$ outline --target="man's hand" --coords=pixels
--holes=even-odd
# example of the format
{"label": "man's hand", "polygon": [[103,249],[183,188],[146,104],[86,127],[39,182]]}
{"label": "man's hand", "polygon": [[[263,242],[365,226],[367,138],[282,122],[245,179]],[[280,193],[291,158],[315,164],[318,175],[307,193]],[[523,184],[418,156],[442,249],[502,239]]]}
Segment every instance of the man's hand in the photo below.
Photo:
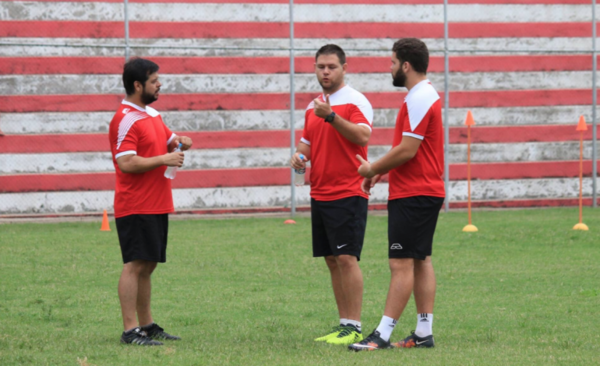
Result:
{"label": "man's hand", "polygon": [[306,168],[306,162],[307,160],[305,156],[303,161],[301,158],[300,160],[300,153],[298,152],[296,152],[292,157],[290,161],[290,165],[295,169],[299,169]]}
{"label": "man's hand", "polygon": [[177,147],[181,142],[182,146],[181,148],[183,152],[191,148],[192,144],[192,139],[188,137],[184,136],[176,136],[172,142],[171,141],[172,146]]}
{"label": "man's hand", "polygon": [[381,175],[377,174],[379,175],[376,175],[372,178],[365,178],[361,184],[361,188],[363,192],[369,195],[371,194],[370,190],[372,189],[381,178]]}
{"label": "man's hand", "polygon": [[182,152],[171,152],[173,153],[168,153],[164,155],[163,156],[163,165],[180,167],[183,165],[184,159],[184,153]]}
{"label": "man's hand", "polygon": [[366,178],[373,178],[376,174],[372,169],[370,163],[362,158],[363,157],[357,154],[356,157],[362,165],[358,168],[358,173],[362,176]]}
{"label": "man's hand", "polygon": [[318,98],[314,99],[314,114],[319,117],[324,118],[331,114],[333,112],[332,111],[329,100],[329,94],[325,96],[325,102],[321,102]]}

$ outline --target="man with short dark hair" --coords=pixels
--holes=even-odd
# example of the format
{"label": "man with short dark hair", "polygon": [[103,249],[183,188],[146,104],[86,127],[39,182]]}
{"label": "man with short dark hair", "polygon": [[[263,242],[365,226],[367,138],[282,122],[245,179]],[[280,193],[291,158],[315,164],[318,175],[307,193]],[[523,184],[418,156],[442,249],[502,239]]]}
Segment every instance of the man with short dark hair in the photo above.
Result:
{"label": "man with short dark hair", "polygon": [[[344,83],[344,77],[347,67],[345,53],[339,46],[330,44],[319,49],[315,57],[315,73],[324,93],[310,103],[306,111],[303,135],[291,160],[291,166],[295,169],[305,168],[307,161],[311,160],[311,218],[314,257],[324,257],[330,273],[335,298],[341,322],[326,335],[315,340],[335,344],[346,345],[362,340],[360,316],[362,304],[363,278],[358,263],[362,249],[367,217],[368,195],[361,190],[361,177],[355,173],[360,164],[355,158],[357,154],[367,159],[367,144],[371,134],[373,114],[371,105],[364,95]],[[304,160],[299,157],[304,154]]]}
{"label": "man with short dark hair", "polygon": [[[433,310],[436,285],[435,276],[431,260],[433,238],[439,213],[445,197],[444,183],[442,179],[444,162],[441,102],[438,94],[426,77],[429,59],[427,47],[422,41],[414,38],[398,40],[393,47],[391,72],[394,86],[407,88],[409,92],[405,99],[397,118],[392,149],[373,165],[360,156],[355,157],[362,163],[357,172],[364,178],[362,189],[367,193],[377,183],[382,175],[389,172],[388,231],[388,256],[392,276],[383,317],[378,327],[363,341],[350,345],[349,349],[357,351],[391,348],[434,347],[434,340],[432,332]],[[390,345],[391,334],[413,292],[417,310],[417,326],[415,332],[403,340]]]}
{"label": "man with short dark hair", "polygon": [[158,99],[161,85],[158,73],[159,66],[150,60],[135,58],[124,65],[123,82],[127,95],[110,123],[109,138],[116,174],[116,183],[114,207],[117,230],[124,264],[119,282],[118,291],[123,319],[124,331],[121,337],[121,343],[144,345],[163,345],[155,339],[170,340],[181,339],[167,333],[153,321],[150,309],[151,289],[151,275],[158,263],[166,263],[166,253],[168,229],[168,213],[174,211],[170,180],[164,177],[167,166],[181,167],[185,158],[183,152],[172,152],[177,146],[186,151],[192,146],[192,140],[188,137],[174,135],[163,122],[159,113],[148,105]]}

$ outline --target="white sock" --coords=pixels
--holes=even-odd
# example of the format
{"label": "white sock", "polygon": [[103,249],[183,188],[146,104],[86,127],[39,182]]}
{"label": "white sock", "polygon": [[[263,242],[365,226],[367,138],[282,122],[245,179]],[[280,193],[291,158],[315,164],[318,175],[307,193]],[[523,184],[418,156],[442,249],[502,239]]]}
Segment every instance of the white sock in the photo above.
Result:
{"label": "white sock", "polygon": [[398,321],[390,317],[388,317],[384,315],[381,320],[379,326],[375,329],[380,333],[380,337],[384,340],[388,342],[390,338],[395,326],[397,322]]}
{"label": "white sock", "polygon": [[341,326],[345,326],[347,324],[348,320],[349,319],[344,318],[340,318],[340,324]]}
{"label": "white sock", "polygon": [[361,326],[361,322],[360,321],[350,320],[352,319],[347,319],[346,324],[351,325],[352,325],[359,330],[358,331],[362,332]]}
{"label": "white sock", "polygon": [[432,335],[432,330],[433,314],[429,313],[422,313],[417,315],[417,326],[415,332],[416,335],[420,337],[424,337]]}

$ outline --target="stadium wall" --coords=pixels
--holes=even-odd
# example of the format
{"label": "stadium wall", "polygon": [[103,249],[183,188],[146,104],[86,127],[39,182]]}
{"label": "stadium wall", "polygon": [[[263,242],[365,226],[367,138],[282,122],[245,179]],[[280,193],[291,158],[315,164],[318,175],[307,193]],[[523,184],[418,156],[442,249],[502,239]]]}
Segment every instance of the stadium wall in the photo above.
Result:
{"label": "stadium wall", "polygon": [[[579,188],[579,134],[574,130],[581,114],[591,121],[592,107],[591,4],[578,0],[494,0],[457,0],[449,3],[450,64],[449,77],[449,198],[451,207],[464,207],[467,196],[466,171],[466,130],[463,124],[468,109],[472,111],[477,125],[472,130],[472,195],[475,207],[518,207],[576,205]],[[162,98],[154,104],[172,130],[191,136],[195,143],[173,185],[176,210],[186,212],[286,211],[291,207],[290,170],[287,165],[290,153],[289,11],[287,0],[232,0],[216,2],[193,0],[165,3],[153,0],[129,1],[131,55],[150,58],[161,66]],[[107,136],[108,124],[123,95],[120,78],[125,52],[124,6],[121,0],[87,1],[0,1],[0,150],[0,215],[95,213],[112,209],[114,173]],[[367,96],[375,108],[374,129],[369,148],[369,160],[376,160],[390,148],[396,114],[406,93],[391,86],[389,60],[392,43],[400,37],[422,37],[432,52],[429,78],[443,96],[444,91],[443,12],[442,1],[382,0],[300,0],[294,4],[296,139],[300,139],[305,107],[320,92],[313,73],[314,52],[325,43],[337,43],[347,51],[349,68],[346,81]],[[592,128],[585,133],[583,194],[587,205],[592,201]],[[370,201],[372,208],[383,208],[387,197],[387,183],[377,185]],[[309,204],[309,187],[299,187],[296,198],[301,210]]]}

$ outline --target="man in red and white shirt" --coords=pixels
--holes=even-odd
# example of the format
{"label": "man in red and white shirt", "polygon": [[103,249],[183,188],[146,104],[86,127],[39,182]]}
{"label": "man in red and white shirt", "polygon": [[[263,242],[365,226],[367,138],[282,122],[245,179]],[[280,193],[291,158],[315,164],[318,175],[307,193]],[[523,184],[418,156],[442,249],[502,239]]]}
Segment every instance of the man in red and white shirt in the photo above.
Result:
{"label": "man in red and white shirt", "polygon": [[[433,311],[436,283],[431,258],[433,237],[439,213],[445,197],[444,183],[442,179],[444,162],[443,141],[443,130],[440,98],[426,76],[429,59],[428,49],[422,41],[414,38],[406,38],[396,42],[393,47],[391,72],[394,86],[405,87],[409,90],[397,118],[392,150],[372,165],[361,156],[356,155],[361,164],[357,172],[365,178],[362,186],[366,194],[378,182],[382,174],[389,173],[388,230],[388,256],[392,276],[383,317],[378,327],[363,341],[350,345],[349,348],[356,351],[381,349],[393,347],[405,348],[434,346],[432,331]],[[390,344],[391,334],[413,291],[417,309],[417,326],[415,332],[399,342]]]}
{"label": "man in red and white shirt", "polygon": [[[360,164],[354,156],[367,157],[367,144],[371,134],[373,114],[371,105],[364,95],[344,83],[344,77],[347,67],[345,53],[338,45],[324,45],[316,54],[315,73],[324,93],[309,104],[305,114],[305,125],[302,137],[291,160],[291,164],[294,169],[304,168],[307,161],[311,160],[311,216],[314,257],[324,257],[330,271],[334,293],[340,317],[340,325],[324,336],[315,340],[346,345],[362,339],[360,316],[362,304],[363,280],[361,271],[358,265],[363,244],[367,216],[368,196],[361,188],[362,178],[355,173]],[[304,155],[305,160],[300,159],[300,154]]]}
{"label": "man in red and white shirt", "polygon": [[121,337],[121,343],[145,345],[162,345],[154,339],[176,340],[181,338],[170,335],[154,322],[150,311],[151,275],[159,262],[165,263],[168,229],[168,214],[174,211],[170,179],[163,177],[167,166],[179,167],[183,165],[184,153],[172,151],[180,144],[183,151],[191,147],[192,141],[189,137],[177,136],[164,124],[159,113],[148,105],[157,100],[161,85],[158,74],[159,67],[153,61],[137,58],[126,63],[124,67],[123,82],[127,95],[111,121],[109,129],[109,138],[116,174],[116,182],[114,206],[116,223],[124,266],[120,277],[118,290],[124,325],[124,331]]}

